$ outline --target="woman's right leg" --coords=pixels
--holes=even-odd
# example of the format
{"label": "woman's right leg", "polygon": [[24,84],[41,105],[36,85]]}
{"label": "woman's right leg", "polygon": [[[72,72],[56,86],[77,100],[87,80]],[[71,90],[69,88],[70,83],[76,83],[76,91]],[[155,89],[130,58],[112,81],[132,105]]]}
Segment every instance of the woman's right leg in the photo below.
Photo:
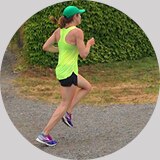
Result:
{"label": "woman's right leg", "polygon": [[44,127],[43,133],[46,135],[50,134],[49,133],[59,121],[62,118],[66,111],[68,107],[69,105],[70,107],[75,91],[77,87],[73,85],[70,87],[62,87],[61,85],[61,93],[62,99],[60,104],[55,111],[49,121],[45,128]]}
{"label": "woman's right leg", "polygon": [[91,85],[85,78],[80,75],[78,75],[78,79],[77,83],[78,81],[77,87],[79,87],[75,93],[71,103],[67,110],[68,113],[72,114],[73,110],[73,109],[77,103],[89,93],[91,89]]}

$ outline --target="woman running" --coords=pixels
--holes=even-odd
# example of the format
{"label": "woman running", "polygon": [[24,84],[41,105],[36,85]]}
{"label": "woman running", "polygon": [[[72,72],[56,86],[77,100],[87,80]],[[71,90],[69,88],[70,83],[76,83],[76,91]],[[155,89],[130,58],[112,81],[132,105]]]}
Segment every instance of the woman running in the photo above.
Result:
{"label": "woman running", "polygon": [[[56,68],[56,76],[60,83],[61,87],[61,95],[62,99],[60,104],[54,112],[45,128],[43,130],[38,136],[36,140],[41,143],[45,144],[48,146],[54,146],[58,143],[49,135],[50,132],[61,119],[62,119],[65,124],[70,127],[73,127],[71,116],[73,111],[74,106],[84,97],[88,94],[91,89],[91,84],[83,77],[78,73],[78,55],[84,59],[87,57],[90,51],[90,47],[95,44],[94,37],[87,41],[85,46],[84,39],[84,34],[81,29],[77,27],[81,22],[81,14],[85,12],[85,9],[80,9],[75,6],[69,6],[64,9],[63,14],[60,18],[58,22],[59,26],[45,43],[43,46],[43,50],[49,52],[56,53],[54,52],[59,52],[58,64]],[[58,43],[58,47],[54,47],[54,43]]]}

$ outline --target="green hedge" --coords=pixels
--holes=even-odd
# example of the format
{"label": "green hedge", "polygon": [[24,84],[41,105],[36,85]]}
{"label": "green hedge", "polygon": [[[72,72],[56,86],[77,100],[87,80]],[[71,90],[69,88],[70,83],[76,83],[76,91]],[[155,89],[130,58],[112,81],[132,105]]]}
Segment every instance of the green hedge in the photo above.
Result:
{"label": "green hedge", "polygon": [[33,16],[25,23],[24,28],[24,50],[27,54],[30,64],[35,65],[40,65],[46,67],[53,67],[57,64],[58,54],[48,53],[47,54],[42,50],[42,46],[49,37],[53,31],[57,28],[57,25],[53,25],[50,21],[48,17],[52,15],[59,18],[64,8],[69,5],[75,5],[78,7],[86,9],[86,13],[82,14],[82,23],[79,27],[84,30],[85,37],[85,41],[92,37],[94,37],[96,41],[96,45],[92,48],[90,53],[87,59],[83,61],[80,57],[79,60],[79,64],[104,63],[108,63],[114,61],[134,60],[150,56],[155,56],[155,53],[150,42],[143,31],[141,29],[136,23],[123,13],[112,7],[99,3],[91,1],[81,0],[70,1],[61,3],[48,7],[37,13]]}

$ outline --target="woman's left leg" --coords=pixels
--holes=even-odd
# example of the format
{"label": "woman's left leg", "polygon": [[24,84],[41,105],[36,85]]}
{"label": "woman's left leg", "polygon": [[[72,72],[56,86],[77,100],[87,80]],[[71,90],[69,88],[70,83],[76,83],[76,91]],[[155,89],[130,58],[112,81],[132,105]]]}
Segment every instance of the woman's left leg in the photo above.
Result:
{"label": "woman's left leg", "polygon": [[68,107],[68,105],[69,107],[71,103],[75,92],[75,90],[77,87],[73,85],[70,87],[62,87],[61,85],[61,93],[62,99],[60,104],[55,111],[51,117],[48,123],[44,129],[43,132],[46,135],[50,134],[49,133],[59,121],[62,118],[66,111]]}

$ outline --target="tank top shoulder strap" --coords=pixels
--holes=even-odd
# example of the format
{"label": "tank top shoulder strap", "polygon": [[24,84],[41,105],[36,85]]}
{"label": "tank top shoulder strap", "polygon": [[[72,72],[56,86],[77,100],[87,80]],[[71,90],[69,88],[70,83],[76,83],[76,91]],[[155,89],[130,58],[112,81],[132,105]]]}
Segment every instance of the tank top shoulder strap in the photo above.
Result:
{"label": "tank top shoulder strap", "polygon": [[64,40],[67,34],[72,30],[76,28],[76,26],[72,26],[66,29],[64,28],[60,30],[60,39],[63,40]]}

